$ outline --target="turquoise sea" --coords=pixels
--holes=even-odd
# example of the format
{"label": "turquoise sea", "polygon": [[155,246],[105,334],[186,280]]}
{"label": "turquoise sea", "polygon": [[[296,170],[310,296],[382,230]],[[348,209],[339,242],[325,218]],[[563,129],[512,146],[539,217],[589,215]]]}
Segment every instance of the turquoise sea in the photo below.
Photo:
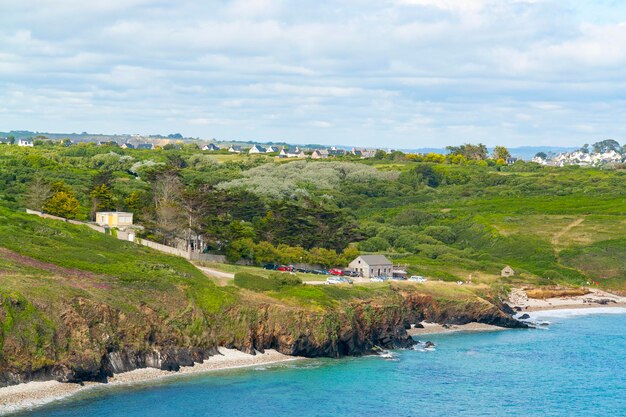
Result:
{"label": "turquoise sea", "polygon": [[626,310],[597,310],[609,314],[594,314],[573,310],[554,313],[540,313],[540,318],[551,322],[547,329],[505,331],[481,333],[460,333],[424,336],[421,340],[432,340],[437,346],[434,351],[397,351],[393,360],[371,357],[334,360],[307,360],[274,366],[183,377],[150,385],[97,390],[26,413],[38,416],[364,416],[626,416]]}

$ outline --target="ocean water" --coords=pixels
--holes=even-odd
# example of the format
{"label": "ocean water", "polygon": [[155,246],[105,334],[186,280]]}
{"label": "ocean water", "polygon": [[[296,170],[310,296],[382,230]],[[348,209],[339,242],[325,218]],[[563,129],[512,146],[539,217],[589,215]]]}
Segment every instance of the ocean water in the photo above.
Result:
{"label": "ocean water", "polygon": [[611,310],[614,314],[605,314],[607,309],[592,313],[579,311],[541,314],[540,319],[552,322],[547,329],[505,331],[482,333],[463,333],[423,336],[421,340],[432,340],[437,346],[434,351],[397,351],[393,360],[372,357],[335,360],[307,360],[273,366],[184,377],[155,384],[93,391],[26,413],[37,416],[403,416],[626,416],[626,310]]}

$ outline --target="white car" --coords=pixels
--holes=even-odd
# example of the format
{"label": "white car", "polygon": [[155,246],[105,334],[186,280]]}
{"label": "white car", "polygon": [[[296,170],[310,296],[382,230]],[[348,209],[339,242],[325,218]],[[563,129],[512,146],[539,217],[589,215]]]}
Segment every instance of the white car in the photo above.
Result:
{"label": "white car", "polygon": [[327,278],[326,283],[327,284],[352,284],[352,281],[344,277],[338,276],[334,276]]}
{"label": "white car", "polygon": [[409,279],[409,281],[413,282],[422,283],[426,282],[427,280],[425,277],[421,276],[411,276]]}
{"label": "white car", "polygon": [[373,277],[369,279],[371,280],[369,281],[374,282],[385,282],[386,278],[384,277]]}
{"label": "white car", "polygon": [[398,277],[391,277],[390,279],[393,281],[404,281],[408,280],[404,277],[396,276]]}

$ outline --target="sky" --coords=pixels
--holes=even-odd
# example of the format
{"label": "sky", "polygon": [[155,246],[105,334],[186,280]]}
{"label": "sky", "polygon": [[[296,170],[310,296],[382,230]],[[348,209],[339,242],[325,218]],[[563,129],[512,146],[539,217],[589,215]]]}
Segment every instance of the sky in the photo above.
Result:
{"label": "sky", "polygon": [[163,134],[176,133],[205,139],[275,141],[402,148],[439,147],[470,142],[511,146],[576,146],[609,138],[625,142],[626,125],[626,2],[611,0],[331,0],[300,1],[272,0],[219,1],[205,0],[0,0],[0,131],[18,131]]}

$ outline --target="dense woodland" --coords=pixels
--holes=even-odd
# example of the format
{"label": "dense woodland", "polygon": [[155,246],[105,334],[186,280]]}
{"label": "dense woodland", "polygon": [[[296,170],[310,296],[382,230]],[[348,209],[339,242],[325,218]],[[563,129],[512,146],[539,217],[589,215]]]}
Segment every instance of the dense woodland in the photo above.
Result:
{"label": "dense woodland", "polygon": [[[484,145],[451,146],[449,155],[419,155],[378,152],[375,158],[363,160],[352,157],[311,160],[286,161],[264,156],[221,155],[202,152],[194,145],[184,145],[179,149],[138,150],[85,144],[66,147],[46,140],[29,149],[0,144],[0,204],[19,211],[27,207],[70,218],[91,220],[97,210],[131,210],[148,238],[169,244],[183,241],[194,250],[226,254],[231,261],[245,259],[256,264],[305,262],[327,266],[346,265],[359,251],[385,253],[397,263],[406,264],[411,273],[419,273],[445,280],[465,279],[470,274],[487,277],[496,276],[504,265],[511,265],[525,280],[582,282],[598,279],[609,285],[617,285],[626,274],[624,255],[626,244],[626,172],[616,167],[593,169],[574,167],[555,168],[519,161],[509,166],[503,161],[510,155],[500,146],[489,156]],[[583,218],[581,226],[567,230],[569,224]]]}

